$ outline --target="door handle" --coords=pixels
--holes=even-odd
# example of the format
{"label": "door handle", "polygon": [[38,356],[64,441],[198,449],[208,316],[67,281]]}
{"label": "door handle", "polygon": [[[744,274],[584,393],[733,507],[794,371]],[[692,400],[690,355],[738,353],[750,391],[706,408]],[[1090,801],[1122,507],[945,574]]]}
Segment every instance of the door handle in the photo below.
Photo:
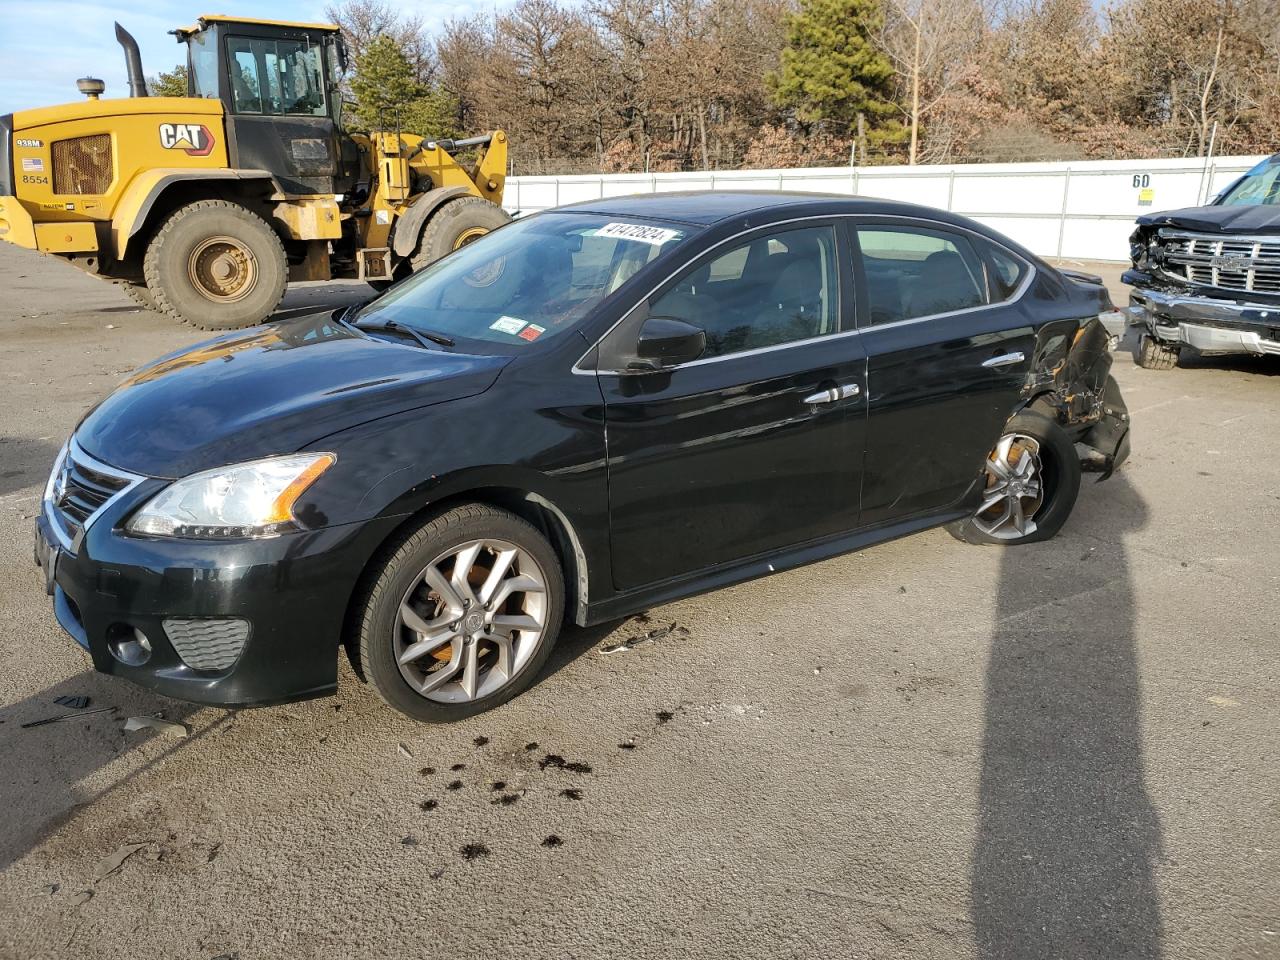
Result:
{"label": "door handle", "polygon": [[998,368],[1023,362],[1025,359],[1024,353],[1018,351],[1008,353],[994,356],[982,363],[982,367],[987,368]]}
{"label": "door handle", "polygon": [[828,388],[805,397],[803,401],[807,404],[821,404],[832,403],[860,395],[860,388],[858,384],[845,384],[835,387]]}

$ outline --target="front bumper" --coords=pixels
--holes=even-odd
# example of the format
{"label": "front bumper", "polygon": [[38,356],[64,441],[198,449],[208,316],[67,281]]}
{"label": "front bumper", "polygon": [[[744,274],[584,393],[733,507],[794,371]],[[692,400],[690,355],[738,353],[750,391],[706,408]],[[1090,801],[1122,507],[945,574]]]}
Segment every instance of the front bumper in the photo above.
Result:
{"label": "front bumper", "polygon": [[[347,604],[360,573],[387,528],[385,521],[349,525],[258,540],[218,542],[134,538],[120,534],[118,523],[163,482],[147,480],[127,502],[111,503],[71,551],[59,544],[47,501],[36,521],[36,561],[46,568],[46,580],[59,624],[89,653],[95,669],[178,699],[224,706],[262,705],[325,695],[336,690],[338,654]],[[233,664],[223,669],[199,669],[182,658],[164,623],[173,621],[248,622],[248,634]],[[113,643],[138,631],[147,640],[151,653],[144,663],[131,664],[112,652]],[[176,638],[194,664],[210,660],[192,652],[191,637]]]}
{"label": "front bumper", "polygon": [[1129,324],[1144,327],[1150,335],[1165,343],[1187,345],[1206,355],[1267,354],[1280,355],[1280,308],[1177,294],[1140,287],[1130,292]]}

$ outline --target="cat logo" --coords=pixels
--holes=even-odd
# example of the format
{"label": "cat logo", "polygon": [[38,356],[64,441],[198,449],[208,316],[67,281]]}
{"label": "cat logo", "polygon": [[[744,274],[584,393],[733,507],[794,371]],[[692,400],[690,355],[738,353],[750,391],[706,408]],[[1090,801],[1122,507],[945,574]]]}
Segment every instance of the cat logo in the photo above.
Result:
{"label": "cat logo", "polygon": [[166,149],[182,150],[190,156],[203,157],[211,153],[214,143],[213,137],[208,128],[200,124],[178,123],[162,123],[158,126],[161,146]]}

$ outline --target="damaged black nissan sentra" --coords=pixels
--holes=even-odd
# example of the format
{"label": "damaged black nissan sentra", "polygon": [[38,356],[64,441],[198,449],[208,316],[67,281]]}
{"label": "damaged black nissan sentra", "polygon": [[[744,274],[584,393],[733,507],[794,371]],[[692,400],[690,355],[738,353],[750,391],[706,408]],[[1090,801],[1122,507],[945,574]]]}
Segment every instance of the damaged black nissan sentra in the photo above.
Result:
{"label": "damaged black nissan sentra", "polygon": [[54,465],[37,523],[37,552],[60,624],[89,652],[96,668],[180,699],[227,705],[278,702],[334,692],[341,651],[391,705],[421,720],[452,720],[502,703],[533,682],[564,622],[597,624],[662,603],[942,525],[968,543],[1024,544],[1054,536],[1074,507],[1083,467],[1108,475],[1128,454],[1128,414],[1109,371],[1108,335],[1096,318],[1113,307],[1098,280],[1060,272],[998,234],[961,217],[913,205],[822,196],[715,192],[602,200],[529,216],[459,250],[364,306],[226,335],[142,367],[84,418]]}

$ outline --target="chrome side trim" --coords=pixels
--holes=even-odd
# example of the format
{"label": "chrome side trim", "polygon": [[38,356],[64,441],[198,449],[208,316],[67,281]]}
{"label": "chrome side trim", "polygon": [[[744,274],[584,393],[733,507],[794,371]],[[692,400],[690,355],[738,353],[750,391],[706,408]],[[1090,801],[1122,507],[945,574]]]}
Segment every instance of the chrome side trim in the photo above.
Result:
{"label": "chrome side trim", "polygon": [[571,368],[571,374],[589,376],[635,374],[634,371],[587,369],[579,367],[589,355],[659,289],[695,262],[724,245],[749,234],[787,225],[814,221],[849,220],[865,221],[880,218],[885,221],[924,224],[943,231],[961,232],[995,245],[1027,267],[1026,276],[1012,295],[1004,300],[980,306],[847,330],[812,338],[714,357],[662,368],[663,372],[690,366],[767,352],[815,342],[945,318],[1016,303],[1024,296],[1038,272],[1036,265],[1001,243],[976,230],[927,218],[888,214],[850,213],[830,213],[778,221],[749,228],[727,237],[683,262],[647,292],[581,355]]}

